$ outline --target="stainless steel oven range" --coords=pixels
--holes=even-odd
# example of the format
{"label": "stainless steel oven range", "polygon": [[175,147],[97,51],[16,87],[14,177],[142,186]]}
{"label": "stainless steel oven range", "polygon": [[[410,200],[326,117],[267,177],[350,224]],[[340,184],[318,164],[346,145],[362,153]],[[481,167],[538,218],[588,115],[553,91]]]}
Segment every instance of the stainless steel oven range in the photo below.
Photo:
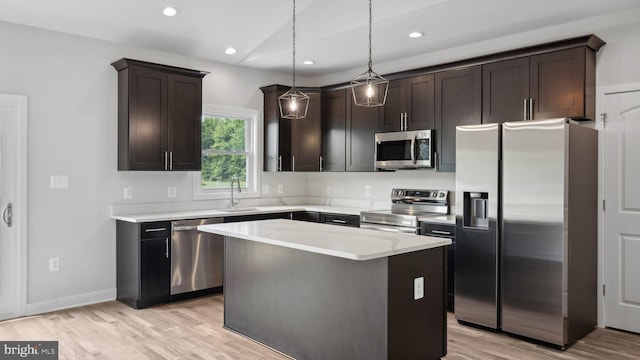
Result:
{"label": "stainless steel oven range", "polygon": [[380,210],[364,211],[360,213],[360,227],[365,228],[386,231],[419,234],[420,230],[419,218],[424,217],[442,215],[447,215],[449,212],[449,192],[446,190],[434,190],[400,189],[392,189],[391,196],[391,209],[387,210]]}

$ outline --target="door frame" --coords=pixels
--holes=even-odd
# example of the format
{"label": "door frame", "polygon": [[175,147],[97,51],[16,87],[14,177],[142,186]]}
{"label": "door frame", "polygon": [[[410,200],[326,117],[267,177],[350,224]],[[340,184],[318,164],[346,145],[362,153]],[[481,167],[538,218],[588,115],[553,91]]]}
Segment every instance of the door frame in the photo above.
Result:
{"label": "door frame", "polygon": [[598,310],[598,327],[605,327],[606,321],[603,288],[605,277],[605,235],[606,231],[605,227],[603,203],[606,184],[604,171],[605,165],[605,155],[604,151],[605,147],[604,136],[604,123],[602,116],[605,110],[605,97],[611,94],[635,91],[640,91],[640,81],[633,83],[628,83],[596,87],[596,116],[594,128],[598,130],[598,177],[599,181],[598,192],[598,258],[598,291],[599,293],[597,306]]}
{"label": "door frame", "polygon": [[17,317],[26,315],[27,295],[27,215],[27,183],[28,179],[27,174],[27,137],[28,128],[27,123],[28,119],[27,115],[28,107],[27,96],[0,93],[0,102],[5,103],[9,103],[13,109],[15,116],[14,121],[18,121],[16,128],[18,132],[18,147],[16,150],[18,157],[18,180],[17,187],[18,197],[15,201],[20,205],[17,212],[14,217],[13,226],[15,226],[19,244],[18,248],[19,254],[18,264],[19,264],[18,284],[19,288],[18,299],[18,310]]}

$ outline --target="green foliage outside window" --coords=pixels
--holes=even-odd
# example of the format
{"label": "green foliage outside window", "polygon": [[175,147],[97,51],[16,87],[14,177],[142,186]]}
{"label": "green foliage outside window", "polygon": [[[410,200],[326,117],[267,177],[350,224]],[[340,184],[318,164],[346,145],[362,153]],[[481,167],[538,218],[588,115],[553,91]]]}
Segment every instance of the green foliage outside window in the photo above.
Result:
{"label": "green foliage outside window", "polygon": [[204,188],[222,188],[229,187],[232,178],[236,176],[240,179],[242,186],[246,186],[247,168],[246,136],[247,122],[245,119],[224,118],[209,116],[205,116],[202,125],[202,157],[201,186]]}

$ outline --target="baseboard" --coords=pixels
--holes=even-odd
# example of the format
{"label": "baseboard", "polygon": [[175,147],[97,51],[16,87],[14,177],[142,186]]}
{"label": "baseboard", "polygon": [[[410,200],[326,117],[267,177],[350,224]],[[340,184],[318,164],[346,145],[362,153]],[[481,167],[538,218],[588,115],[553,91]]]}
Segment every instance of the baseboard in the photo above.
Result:
{"label": "baseboard", "polygon": [[28,303],[26,307],[26,315],[29,316],[53,311],[60,310],[103,302],[115,300],[117,293],[117,289],[115,288],[103,290],[59,298],[51,299],[33,303]]}

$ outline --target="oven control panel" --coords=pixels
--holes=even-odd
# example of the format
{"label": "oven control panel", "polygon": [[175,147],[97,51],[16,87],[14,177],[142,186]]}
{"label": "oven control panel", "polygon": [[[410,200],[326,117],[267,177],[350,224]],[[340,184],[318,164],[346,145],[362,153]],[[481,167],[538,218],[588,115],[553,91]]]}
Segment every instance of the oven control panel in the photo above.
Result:
{"label": "oven control panel", "polygon": [[403,203],[426,202],[439,202],[448,203],[448,190],[429,190],[407,189],[403,189],[393,188],[391,194],[391,199],[393,203]]}

